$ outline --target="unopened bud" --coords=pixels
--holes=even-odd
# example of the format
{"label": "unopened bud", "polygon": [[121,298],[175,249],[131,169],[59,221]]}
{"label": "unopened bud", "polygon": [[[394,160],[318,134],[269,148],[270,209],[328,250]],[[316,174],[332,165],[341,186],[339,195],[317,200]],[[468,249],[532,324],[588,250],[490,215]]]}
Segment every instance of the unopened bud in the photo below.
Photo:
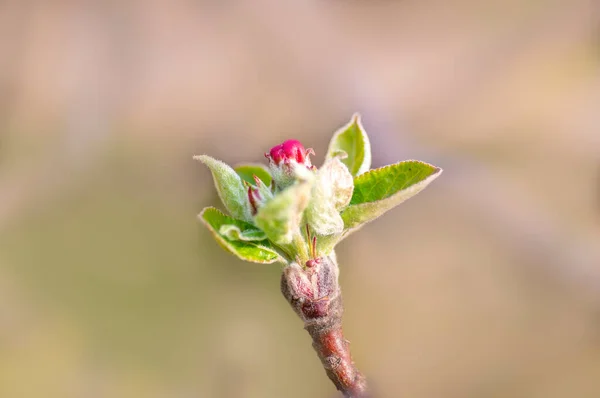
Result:
{"label": "unopened bud", "polygon": [[254,178],[256,186],[249,185],[247,192],[248,200],[250,204],[251,212],[252,216],[255,216],[257,213],[259,208],[263,206],[268,200],[272,198],[271,190],[260,178],[255,175]]}
{"label": "unopened bud", "polygon": [[262,198],[257,188],[254,188],[250,186],[248,188],[248,197],[251,207],[251,209],[252,215],[256,215],[258,207],[258,205]]}
{"label": "unopened bud", "polygon": [[275,182],[278,188],[282,189],[289,185],[298,177],[302,176],[306,170],[314,170],[310,160],[310,154],[315,155],[312,148],[306,149],[298,140],[288,140],[274,147],[265,155],[269,160],[269,166]]}
{"label": "unopened bud", "polygon": [[267,156],[268,158],[278,166],[282,163],[291,163],[293,160],[297,163],[306,165],[308,167],[312,166],[308,155],[315,154],[310,147],[307,151],[304,147],[298,140],[288,140],[283,143],[272,148]]}

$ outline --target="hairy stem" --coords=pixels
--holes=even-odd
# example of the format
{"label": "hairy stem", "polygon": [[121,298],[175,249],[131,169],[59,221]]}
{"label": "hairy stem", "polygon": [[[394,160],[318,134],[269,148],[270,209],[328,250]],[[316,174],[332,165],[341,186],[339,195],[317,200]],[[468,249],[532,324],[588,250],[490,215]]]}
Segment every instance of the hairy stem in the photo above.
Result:
{"label": "hairy stem", "polygon": [[294,262],[284,269],[281,282],[282,293],[297,314],[303,321],[306,329],[313,339],[313,347],[317,353],[329,378],[345,397],[358,398],[365,398],[369,397],[365,378],[354,365],[350,352],[349,343],[343,336],[342,323],[343,304],[338,279],[338,268],[334,257],[321,257],[307,263],[304,268]]}

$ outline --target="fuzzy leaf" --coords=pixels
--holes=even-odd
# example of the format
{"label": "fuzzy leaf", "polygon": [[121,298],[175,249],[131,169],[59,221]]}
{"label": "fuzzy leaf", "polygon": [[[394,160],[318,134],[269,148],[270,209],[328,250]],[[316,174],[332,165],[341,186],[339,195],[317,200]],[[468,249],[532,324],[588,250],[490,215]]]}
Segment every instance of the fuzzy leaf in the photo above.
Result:
{"label": "fuzzy leaf", "polygon": [[246,221],[252,221],[250,205],[247,196],[247,192],[239,175],[228,165],[207,155],[200,155],[193,158],[205,164],[211,170],[213,177],[216,189],[226,209],[232,217]]}
{"label": "fuzzy leaf", "polygon": [[376,218],[405,200],[417,194],[442,173],[442,169],[420,161],[409,160],[369,171],[354,179],[355,186],[350,204],[342,214],[345,230],[345,235],[359,227],[363,224]]}
{"label": "fuzzy leaf", "polygon": [[353,190],[353,179],[346,166],[337,158],[327,159],[323,166],[318,170],[315,183],[312,189],[311,201],[306,213],[308,222],[313,231],[318,235],[328,235],[343,232],[344,224],[339,212],[348,205],[351,199]]}
{"label": "fuzzy leaf", "polygon": [[349,123],[338,130],[333,136],[330,142],[326,158],[329,159],[338,156],[342,151],[348,155],[342,161],[354,177],[368,171],[371,165],[371,149],[369,140],[360,120],[360,115],[355,114]]}
{"label": "fuzzy leaf", "polygon": [[258,227],[264,231],[269,239],[277,244],[287,244],[291,242],[294,234],[298,231],[303,213],[308,204],[312,185],[312,181],[300,181],[280,192],[267,202],[259,209],[255,217],[255,222]]}
{"label": "fuzzy leaf", "polygon": [[221,225],[219,230],[219,234],[224,236],[231,240],[254,241],[259,241],[267,239],[266,234],[262,231],[255,228],[251,228],[243,230],[237,225],[226,224],[228,225]]}
{"label": "fuzzy leaf", "polygon": [[256,185],[256,183],[253,176],[255,175],[268,186],[272,185],[271,184],[272,178],[269,172],[265,166],[261,164],[243,164],[237,166],[234,168],[238,175],[245,181],[252,185]]}
{"label": "fuzzy leaf", "polygon": [[243,221],[234,219],[227,216],[217,209],[213,207],[207,207],[199,214],[199,218],[209,230],[221,247],[243,260],[258,263],[272,263],[276,261],[284,261],[282,258],[267,240],[255,241],[231,240],[227,236],[220,233],[222,227],[234,227],[239,229],[242,233],[248,231],[256,231],[255,227]]}

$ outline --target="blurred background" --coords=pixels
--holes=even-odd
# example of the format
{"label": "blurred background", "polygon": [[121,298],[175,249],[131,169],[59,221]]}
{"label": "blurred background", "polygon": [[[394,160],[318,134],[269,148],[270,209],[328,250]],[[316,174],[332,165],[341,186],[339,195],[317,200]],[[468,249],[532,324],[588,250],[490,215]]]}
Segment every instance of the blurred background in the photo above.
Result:
{"label": "blurred background", "polygon": [[243,263],[221,250],[195,218],[203,206],[219,205],[208,171],[191,157],[205,152],[228,162],[264,161],[263,153],[286,138],[297,138],[316,151],[315,164],[321,164],[330,135],[358,110],[371,137],[375,167],[413,157],[444,167],[444,175],[419,195],[347,239],[337,248],[346,305],[345,328],[358,367],[368,375],[379,397],[444,398],[591,398],[600,396],[600,7],[597,1],[507,0],[347,1],[203,0],[42,1],[0,1],[0,397],[95,398],[155,397],[280,398],[337,396],[311,347],[310,338],[279,293],[280,266]]}

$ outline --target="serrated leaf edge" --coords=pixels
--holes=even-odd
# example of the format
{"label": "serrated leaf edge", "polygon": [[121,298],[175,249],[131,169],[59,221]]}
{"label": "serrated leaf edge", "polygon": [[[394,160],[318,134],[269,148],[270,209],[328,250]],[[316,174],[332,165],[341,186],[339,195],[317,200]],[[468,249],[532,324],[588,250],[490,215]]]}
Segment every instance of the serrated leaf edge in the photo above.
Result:
{"label": "serrated leaf edge", "polygon": [[[403,189],[396,192],[392,195],[380,200],[349,205],[341,214],[345,224],[345,228],[338,242],[343,239],[351,233],[356,231],[364,225],[378,218],[390,210],[419,193],[425,188],[434,180],[442,174],[443,169],[425,162],[416,160],[407,160],[398,163],[411,162],[416,162],[428,165],[434,168],[434,172],[422,180]],[[350,227],[346,227],[346,220],[343,215],[346,211],[355,209],[361,207],[365,207],[375,206],[377,203],[389,201],[393,202],[396,197],[403,192],[408,194],[405,198],[377,216],[365,221],[359,223]],[[380,170],[399,164],[397,163],[385,166],[376,170]],[[406,191],[417,191],[413,193],[411,193]]]}
{"label": "serrated leaf edge", "polygon": [[[359,175],[354,178],[354,191],[356,191],[356,185],[360,182],[359,180],[367,178],[372,174],[379,173],[396,166],[411,162],[413,163],[417,163],[433,168],[433,172],[419,183],[428,179],[429,178],[434,175],[439,176],[443,170],[439,167],[433,165],[429,163],[422,161],[413,159],[409,159],[387,165],[374,169],[369,170],[363,174]],[[390,198],[402,191],[409,188],[417,183],[410,185],[403,189],[398,191],[390,196],[386,197],[386,198],[368,202],[363,202],[356,204],[352,204],[352,198],[349,206],[358,205],[368,203],[372,203]]]}

